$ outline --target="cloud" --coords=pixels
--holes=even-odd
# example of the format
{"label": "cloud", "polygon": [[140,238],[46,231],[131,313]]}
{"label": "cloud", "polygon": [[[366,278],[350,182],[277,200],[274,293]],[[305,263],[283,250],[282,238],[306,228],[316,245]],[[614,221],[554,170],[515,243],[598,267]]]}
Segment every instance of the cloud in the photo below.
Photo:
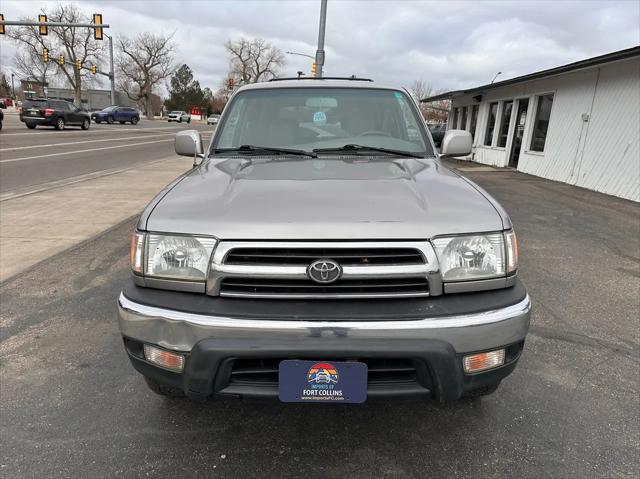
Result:
{"label": "cloud", "polygon": [[[381,82],[407,86],[415,79],[424,79],[438,89],[454,89],[470,87],[488,82],[500,70],[504,79],[640,44],[640,3],[636,1],[575,2],[571,1],[473,1],[469,2],[329,0],[327,19],[325,72],[329,75],[358,75],[372,78]],[[286,51],[295,51],[311,55],[315,53],[320,5],[317,0],[297,1],[106,1],[77,3],[87,13],[102,12],[114,35],[132,35],[141,31],[176,32],[176,62],[188,64],[201,84],[216,90],[227,73],[228,61],[223,45],[227,40],[243,36],[264,38]],[[5,1],[2,8],[6,19],[28,16],[34,18],[40,8],[52,8],[56,2]],[[289,55],[286,74],[294,75],[297,70],[310,71],[310,59]],[[0,38],[0,60],[3,67],[10,66],[16,47],[5,38]]]}

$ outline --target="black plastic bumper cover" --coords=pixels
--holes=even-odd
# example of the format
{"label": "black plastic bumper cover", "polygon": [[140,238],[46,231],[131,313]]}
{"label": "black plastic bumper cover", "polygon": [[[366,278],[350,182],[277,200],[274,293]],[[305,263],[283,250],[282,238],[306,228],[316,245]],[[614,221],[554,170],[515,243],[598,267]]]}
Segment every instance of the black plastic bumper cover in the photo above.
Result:
{"label": "black plastic bumper cover", "polygon": [[157,381],[181,389],[192,399],[203,400],[213,395],[220,395],[251,398],[278,399],[278,388],[273,385],[246,385],[234,388],[229,382],[229,371],[224,367],[226,360],[243,358],[338,359],[351,358],[409,358],[419,363],[417,383],[413,384],[390,384],[386,387],[368,386],[368,397],[373,399],[382,397],[411,398],[424,398],[431,397],[441,401],[457,400],[466,392],[500,381],[513,371],[523,347],[523,342],[507,346],[506,365],[492,370],[475,374],[465,374],[462,368],[462,359],[447,342],[433,340],[407,341],[369,340],[351,341],[346,350],[342,341],[329,338],[319,338],[305,342],[304,347],[279,343],[259,343],[244,339],[220,341],[214,338],[199,341],[187,357],[185,369],[182,373],[172,372],[147,363],[141,355],[141,343],[125,338],[125,345],[133,365],[140,373]]}

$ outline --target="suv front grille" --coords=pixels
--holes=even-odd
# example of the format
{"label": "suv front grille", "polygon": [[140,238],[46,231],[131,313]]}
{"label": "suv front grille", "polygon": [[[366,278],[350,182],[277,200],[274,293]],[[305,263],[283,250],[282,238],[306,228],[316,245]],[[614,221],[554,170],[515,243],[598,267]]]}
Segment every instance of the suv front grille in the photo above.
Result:
{"label": "suv front grille", "polygon": [[232,250],[225,259],[225,264],[252,264],[307,265],[320,258],[330,258],[338,262],[343,266],[362,265],[389,265],[412,264],[422,264],[426,263],[419,250],[407,248],[331,248],[321,247],[319,248],[240,248]]}
{"label": "suv front grille", "polygon": [[304,296],[309,297],[355,297],[386,296],[390,297],[411,296],[428,296],[429,286],[426,277],[358,280],[354,279],[345,279],[326,285],[316,283],[308,279],[282,280],[239,277],[232,277],[223,279],[220,288],[220,296],[229,296],[282,297]]}
{"label": "suv front grille", "polygon": [[[282,299],[287,298],[297,299],[304,298],[318,299],[327,298],[391,298],[422,297],[430,295],[429,274],[438,270],[435,254],[429,242],[406,241],[302,242],[223,242],[216,247],[210,270],[207,286],[207,294],[229,297],[236,297]],[[317,282],[311,279],[308,267],[317,260],[331,260],[340,266],[340,276],[332,283]]]}

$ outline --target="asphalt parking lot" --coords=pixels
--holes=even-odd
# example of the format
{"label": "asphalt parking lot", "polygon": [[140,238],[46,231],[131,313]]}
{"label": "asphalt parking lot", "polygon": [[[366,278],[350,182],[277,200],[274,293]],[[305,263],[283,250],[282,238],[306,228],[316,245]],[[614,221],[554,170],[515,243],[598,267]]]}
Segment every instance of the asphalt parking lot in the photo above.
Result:
{"label": "asphalt parking lot", "polygon": [[2,334],[0,348],[2,458],[0,466],[1,477],[385,477],[637,477],[640,472],[639,375],[640,205],[506,170],[475,170],[453,163],[496,197],[509,212],[519,235],[522,278],[527,285],[534,304],[532,326],[520,365],[493,396],[447,404],[431,402],[366,403],[360,406],[321,406],[225,401],[195,402],[165,399],[151,393],[127,360],[116,323],[116,298],[123,283],[128,280],[128,236],[135,222],[126,220],[98,236],[50,258],[0,284]]}

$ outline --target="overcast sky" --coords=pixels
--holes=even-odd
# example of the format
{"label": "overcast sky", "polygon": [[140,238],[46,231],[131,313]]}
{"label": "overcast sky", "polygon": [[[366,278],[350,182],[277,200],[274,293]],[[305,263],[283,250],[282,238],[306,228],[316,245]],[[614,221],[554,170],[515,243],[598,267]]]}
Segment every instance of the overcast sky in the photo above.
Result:
{"label": "overcast sky", "polygon": [[[469,2],[329,0],[327,17],[325,74],[338,76],[354,74],[397,85],[409,86],[414,79],[423,79],[437,89],[457,89],[489,83],[497,71],[503,71],[500,80],[556,66],[640,44],[640,1],[473,1]],[[177,48],[176,63],[188,63],[200,84],[216,90],[227,72],[228,60],[223,47],[226,40],[242,37],[263,37],[285,51],[294,51],[313,55],[316,48],[320,0],[296,1],[102,1],[73,2],[89,14],[102,12],[105,23],[111,24],[110,34],[131,35],[141,31],[174,32]],[[52,8],[58,2],[16,1],[3,0],[1,9],[7,21],[27,16],[36,19],[40,9]],[[15,46],[4,36],[0,36],[0,58],[3,69],[11,69]],[[294,75],[297,70],[310,71],[310,59],[287,55],[286,73]]]}

